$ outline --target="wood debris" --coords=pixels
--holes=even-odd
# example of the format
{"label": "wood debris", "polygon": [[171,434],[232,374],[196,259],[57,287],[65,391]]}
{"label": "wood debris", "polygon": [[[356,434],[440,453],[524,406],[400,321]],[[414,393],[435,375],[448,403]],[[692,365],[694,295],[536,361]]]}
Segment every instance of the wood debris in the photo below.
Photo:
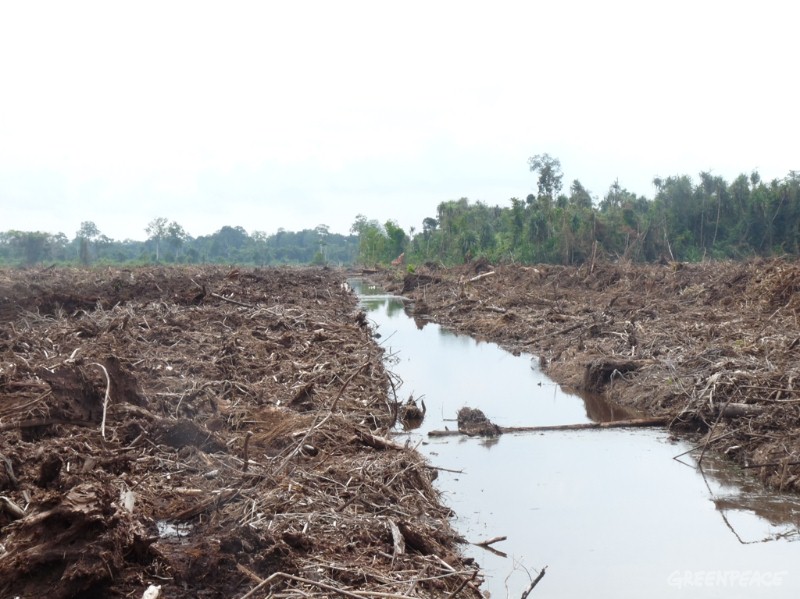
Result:
{"label": "wood debris", "polygon": [[630,417],[667,417],[673,430],[699,435],[705,450],[724,454],[757,474],[765,484],[783,490],[800,491],[800,307],[800,263],[782,259],[757,259],[746,262],[708,262],[699,264],[655,265],[601,262],[575,267],[540,265],[534,269],[515,265],[488,266],[483,260],[450,269],[422,265],[399,281],[392,272],[379,279],[390,291],[401,292],[425,309],[415,314],[416,320],[430,320],[477,338],[496,341],[513,352],[534,354],[547,374],[566,387],[580,393],[600,393],[618,405],[632,410]]}
{"label": "wood debris", "polygon": [[330,596],[441,597],[460,589],[458,597],[479,597],[476,565],[459,554],[460,539],[449,526],[450,511],[442,505],[432,483],[433,472],[417,453],[387,438],[399,408],[389,399],[389,383],[379,348],[340,272],[324,269],[231,270],[217,267],[188,268],[0,270],[0,594],[4,597],[171,597],[326,597]]}

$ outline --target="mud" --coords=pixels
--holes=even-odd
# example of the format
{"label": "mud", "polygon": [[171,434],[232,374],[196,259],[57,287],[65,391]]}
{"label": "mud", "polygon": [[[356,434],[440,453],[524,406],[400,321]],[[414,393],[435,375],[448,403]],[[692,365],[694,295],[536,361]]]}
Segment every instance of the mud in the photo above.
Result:
{"label": "mud", "polygon": [[304,597],[341,595],[406,597],[479,597],[476,565],[459,554],[459,543],[432,483],[435,473],[416,452],[387,439],[400,410],[392,396],[381,352],[340,272],[321,269],[234,270],[218,268],[149,268],[129,270],[0,270],[0,595],[4,597],[140,597],[150,585],[161,585],[164,597]]}
{"label": "mud", "polygon": [[397,270],[381,273],[380,280],[383,285],[414,300],[410,310],[421,327],[428,319],[478,338],[498,342],[513,352],[536,354],[543,369],[564,387],[584,393],[599,394],[642,415],[670,417],[672,430],[695,435],[700,452],[714,452],[729,457],[773,488],[800,492],[800,396],[794,387],[800,380],[800,325],[797,318],[800,307],[800,264],[779,259],[735,263],[640,265],[625,263],[594,263],[578,267],[469,264],[450,270],[427,264],[410,273]]}

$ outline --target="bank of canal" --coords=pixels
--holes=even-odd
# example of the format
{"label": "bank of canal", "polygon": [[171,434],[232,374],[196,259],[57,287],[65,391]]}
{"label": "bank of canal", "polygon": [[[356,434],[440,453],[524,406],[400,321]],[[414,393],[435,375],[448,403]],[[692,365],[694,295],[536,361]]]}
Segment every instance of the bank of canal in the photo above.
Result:
{"label": "bank of canal", "polygon": [[421,427],[408,433],[433,465],[441,468],[438,486],[457,515],[455,526],[472,542],[504,534],[508,539],[493,546],[505,556],[470,545],[464,550],[478,560],[487,576],[485,587],[493,597],[519,597],[542,566],[549,566],[533,597],[795,597],[800,589],[800,502],[797,497],[766,492],[726,462],[705,457],[702,473],[691,453],[673,460],[690,449],[690,443],[674,439],[664,430],[627,429],[507,435],[491,440],[460,437],[428,438],[427,431],[455,427],[455,414],[463,405],[480,409],[499,426],[568,424],[629,417],[603,402],[566,393],[540,372],[531,356],[515,356],[490,343],[481,343],[408,317],[403,300],[353,281],[388,357],[388,368],[403,382],[397,392],[402,401],[410,395],[424,400],[428,411]]}

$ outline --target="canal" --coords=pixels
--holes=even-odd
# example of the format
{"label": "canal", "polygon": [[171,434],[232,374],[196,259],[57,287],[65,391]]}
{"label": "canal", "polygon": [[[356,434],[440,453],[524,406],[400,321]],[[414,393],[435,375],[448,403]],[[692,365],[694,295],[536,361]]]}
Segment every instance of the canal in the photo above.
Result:
{"label": "canal", "polygon": [[494,597],[520,597],[543,566],[547,572],[530,597],[570,598],[577,597],[797,597],[800,590],[800,502],[797,497],[767,492],[726,461],[705,456],[700,470],[689,444],[660,429],[621,429],[517,434],[491,439],[456,437],[429,438],[429,430],[457,429],[456,414],[461,407],[479,408],[499,426],[557,425],[625,418],[631,416],[596,398],[584,398],[565,392],[541,372],[533,356],[515,356],[492,343],[480,342],[408,316],[404,299],[388,295],[356,279],[352,283],[386,353],[386,366],[396,376],[398,397],[403,402],[410,396],[426,404],[427,414],[420,428],[404,432],[439,471],[437,486],[456,515],[454,526],[472,544],[499,535],[508,539],[492,545],[494,552],[469,544],[464,549],[480,563],[487,579],[484,588]]}

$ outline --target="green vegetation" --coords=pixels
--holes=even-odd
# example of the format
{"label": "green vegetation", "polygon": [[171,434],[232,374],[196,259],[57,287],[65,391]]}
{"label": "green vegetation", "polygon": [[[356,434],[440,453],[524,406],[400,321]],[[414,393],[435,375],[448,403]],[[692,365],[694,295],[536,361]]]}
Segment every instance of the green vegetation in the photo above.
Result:
{"label": "green vegetation", "polygon": [[330,234],[326,225],[298,232],[288,232],[282,229],[271,235],[258,231],[249,234],[241,227],[224,226],[212,235],[193,238],[175,221],[170,222],[165,218],[156,218],[148,224],[145,230],[148,236],[146,241],[115,241],[101,234],[96,225],[90,221],[83,222],[72,241],[62,233],[55,235],[42,232],[26,232],[12,230],[0,233],[0,264],[30,266],[41,263],[95,265],[101,264],[124,264],[135,265],[155,263],[175,264],[223,263],[262,266],[277,264],[353,264],[358,253],[358,237]]}
{"label": "green vegetation", "polygon": [[792,170],[785,178],[764,182],[757,172],[739,175],[732,183],[703,171],[697,181],[685,175],[654,179],[655,197],[636,196],[615,180],[602,199],[594,198],[576,178],[563,194],[563,175],[559,160],[545,153],[529,158],[529,168],[536,176],[536,192],[523,199],[511,198],[507,206],[492,206],[464,198],[439,203],[435,215],[423,218],[421,232],[412,227],[407,234],[393,219],[382,224],[359,213],[348,235],[332,234],[326,224],[298,232],[280,230],[270,235],[258,230],[249,234],[241,227],[224,226],[212,235],[193,238],[178,223],[159,216],[145,227],[147,241],[115,241],[102,234],[93,222],[85,220],[71,241],[65,235],[11,230],[0,233],[0,264],[31,265],[43,263],[132,264],[236,263],[261,266],[279,264],[387,265],[404,253],[408,267],[430,261],[451,265],[482,257],[494,262],[507,262],[579,264],[595,258],[641,261],[729,259],[774,255],[800,255],[800,173]]}
{"label": "green vegetation", "polygon": [[511,197],[509,207],[491,206],[463,198],[439,203],[435,217],[424,218],[422,231],[389,250],[390,228],[359,216],[354,227],[361,237],[359,260],[364,264],[386,263],[403,250],[410,265],[432,261],[450,265],[481,257],[498,262],[579,264],[596,257],[646,262],[669,260],[741,259],[754,256],[800,255],[800,173],[792,170],[786,178],[765,183],[756,172],[738,177],[731,183],[703,171],[696,182],[686,175],[654,179],[655,196],[651,199],[631,193],[615,181],[601,200],[594,200],[578,179],[572,181],[567,194],[562,193],[562,175],[560,162],[545,153],[529,159],[530,170],[537,175],[537,193],[528,195],[525,200]]}

